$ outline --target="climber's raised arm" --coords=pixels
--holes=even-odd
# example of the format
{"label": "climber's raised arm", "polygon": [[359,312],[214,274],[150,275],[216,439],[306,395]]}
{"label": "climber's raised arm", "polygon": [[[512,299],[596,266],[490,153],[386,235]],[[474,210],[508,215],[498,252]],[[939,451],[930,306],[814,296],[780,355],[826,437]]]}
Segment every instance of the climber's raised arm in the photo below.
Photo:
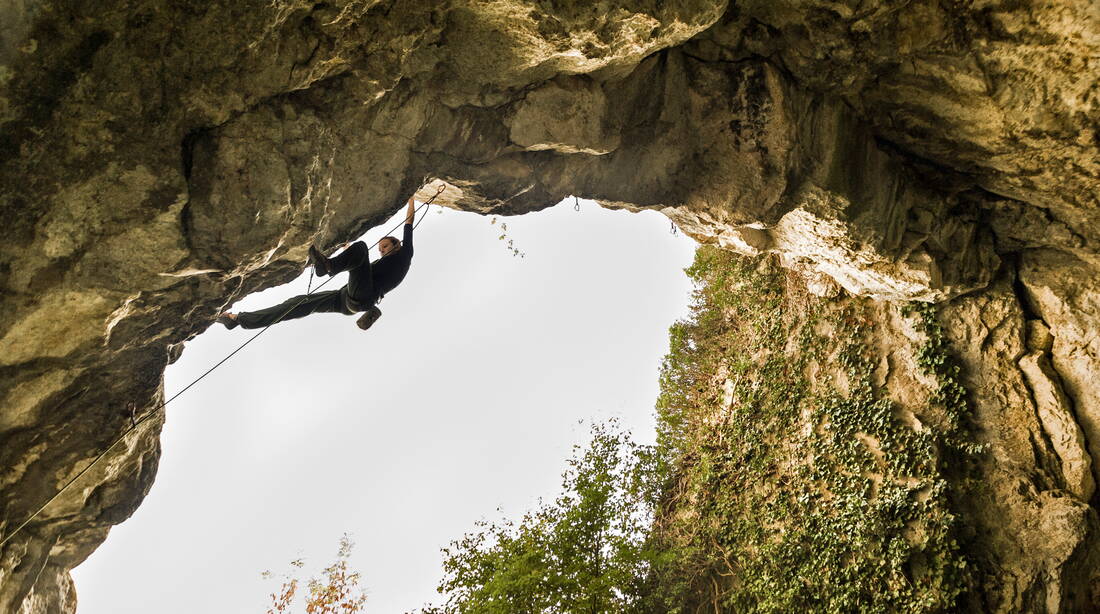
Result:
{"label": "climber's raised arm", "polygon": [[407,208],[407,214],[405,224],[413,224],[415,217],[415,204],[414,197],[410,197],[408,201]]}

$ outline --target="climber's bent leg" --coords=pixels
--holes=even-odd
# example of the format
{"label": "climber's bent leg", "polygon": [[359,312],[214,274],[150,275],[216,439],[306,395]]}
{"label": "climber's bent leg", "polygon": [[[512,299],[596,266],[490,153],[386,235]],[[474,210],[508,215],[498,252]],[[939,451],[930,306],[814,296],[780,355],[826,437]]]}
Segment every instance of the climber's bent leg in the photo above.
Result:
{"label": "climber's bent leg", "polygon": [[378,301],[373,291],[372,270],[367,245],[361,241],[353,244],[340,254],[330,260],[330,268],[333,273],[344,271],[349,271],[347,290],[351,298],[364,306],[360,310]]}
{"label": "climber's bent leg", "polygon": [[357,241],[349,246],[341,253],[328,259],[327,263],[330,274],[334,275],[340,272],[351,270],[361,266],[365,263],[369,266],[369,251],[367,245],[361,241]]}

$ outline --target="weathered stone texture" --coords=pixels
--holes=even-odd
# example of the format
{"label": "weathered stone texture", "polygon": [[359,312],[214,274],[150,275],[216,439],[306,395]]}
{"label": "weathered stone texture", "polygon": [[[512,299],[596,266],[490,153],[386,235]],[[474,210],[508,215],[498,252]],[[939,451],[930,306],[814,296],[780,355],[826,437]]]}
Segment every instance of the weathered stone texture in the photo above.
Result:
{"label": "weathered stone texture", "polygon": [[[890,300],[961,301],[959,330],[1012,320],[974,335],[985,340],[1013,332],[1013,342],[960,347],[985,407],[978,427],[998,434],[999,460],[1019,477],[992,479],[996,496],[993,509],[1018,505],[1027,527],[1045,526],[1051,534],[1025,549],[993,538],[985,547],[1017,551],[1020,565],[987,602],[990,611],[1063,611],[1098,538],[1077,531],[1092,522],[1100,433],[1097,249],[1100,17],[1091,1],[943,3],[724,2],[717,0],[571,2],[346,0],[317,4],[292,0],[198,3],[182,0],[115,0],[95,3],[9,2],[0,6],[0,394],[0,534],[6,535],[130,424],[129,402],[139,416],[156,410],[163,368],[223,305],[299,272],[309,242],[331,247],[384,218],[427,177],[449,182],[445,203],[481,213],[524,214],[576,193],[614,207],[658,209],[696,238],[748,253],[773,252],[812,279],[819,295],[848,292]],[[3,547],[0,558],[0,611],[68,611],[72,588],[65,574],[138,504],[153,478],[157,454],[157,421]],[[1026,315],[992,316],[1007,291],[990,282],[1016,270]],[[1053,339],[1049,350],[1021,342],[1025,320],[1041,320]]]}
{"label": "weathered stone texture", "polygon": [[990,448],[979,460],[981,478],[967,499],[959,502],[965,520],[977,532],[967,540],[968,554],[978,560],[983,587],[971,596],[974,610],[997,612],[1084,612],[1100,595],[1100,517],[1090,503],[1096,491],[1090,470],[1091,459],[1084,446],[1067,397],[1039,342],[1029,343],[1025,306],[1008,281],[1003,278],[983,292],[957,299],[945,305],[944,325],[954,353],[965,367],[964,382],[973,405],[976,439]]}
{"label": "weathered stone texture", "polygon": [[[1025,252],[1021,259],[1019,278],[1029,305],[1052,334],[1051,345],[1046,354],[1048,371],[1053,371],[1065,396],[1065,408],[1079,426],[1087,443],[1090,456],[1094,459],[1100,458],[1100,335],[1100,281],[1095,268],[1086,262],[1060,252],[1038,250]],[[1094,462],[1092,468],[1094,480],[1100,479],[1100,469]],[[1066,437],[1077,438],[1071,432]]]}

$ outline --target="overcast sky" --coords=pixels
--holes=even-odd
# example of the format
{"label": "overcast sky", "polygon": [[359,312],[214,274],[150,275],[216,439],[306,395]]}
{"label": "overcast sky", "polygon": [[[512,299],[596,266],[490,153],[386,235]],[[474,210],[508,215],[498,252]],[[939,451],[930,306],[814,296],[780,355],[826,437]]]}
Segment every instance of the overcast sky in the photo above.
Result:
{"label": "overcast sky", "polygon": [[[356,542],[351,565],[364,573],[369,613],[400,613],[436,600],[442,547],[472,529],[478,518],[518,517],[541,497],[553,498],[572,445],[587,438],[587,422],[619,417],[641,442],[652,442],[659,362],[666,351],[668,325],[687,314],[690,284],[682,270],[691,263],[695,243],[681,234],[671,235],[669,221],[657,213],[610,212],[584,200],[578,213],[569,202],[543,212],[498,220],[433,207],[417,231],[415,256],[407,280],[380,303],[383,316],[370,332],[359,331],[353,317],[325,313],[277,325],[168,407],[159,474],[149,496],[131,519],[114,529],[103,546],[75,571],[80,614],[175,614],[264,612],[277,582],[260,578],[262,570],[287,571],[289,561],[303,556],[312,568],[331,564],[343,532]],[[216,327],[189,343],[181,359],[167,370],[167,395],[172,395],[254,332]],[[246,298],[237,308],[260,308],[305,291],[306,276],[293,283]],[[515,257],[499,239],[501,221],[524,258]],[[401,220],[399,216],[365,236],[369,245]]]}

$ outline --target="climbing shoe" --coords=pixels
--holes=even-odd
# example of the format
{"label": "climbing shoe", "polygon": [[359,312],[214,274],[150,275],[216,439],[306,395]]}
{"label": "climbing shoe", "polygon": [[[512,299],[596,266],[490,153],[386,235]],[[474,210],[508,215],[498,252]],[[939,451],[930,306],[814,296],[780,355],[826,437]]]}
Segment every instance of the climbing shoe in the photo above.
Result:
{"label": "climbing shoe", "polygon": [[330,275],[329,262],[327,257],[311,244],[308,250],[310,264],[314,267],[315,273],[318,276],[326,276]]}
{"label": "climbing shoe", "polygon": [[223,324],[226,328],[231,330],[240,325],[237,319],[232,317],[227,313],[222,313],[217,317],[216,322]]}
{"label": "climbing shoe", "polygon": [[381,310],[376,306],[371,306],[363,315],[358,318],[357,325],[360,329],[365,330],[369,329],[381,316]]}

